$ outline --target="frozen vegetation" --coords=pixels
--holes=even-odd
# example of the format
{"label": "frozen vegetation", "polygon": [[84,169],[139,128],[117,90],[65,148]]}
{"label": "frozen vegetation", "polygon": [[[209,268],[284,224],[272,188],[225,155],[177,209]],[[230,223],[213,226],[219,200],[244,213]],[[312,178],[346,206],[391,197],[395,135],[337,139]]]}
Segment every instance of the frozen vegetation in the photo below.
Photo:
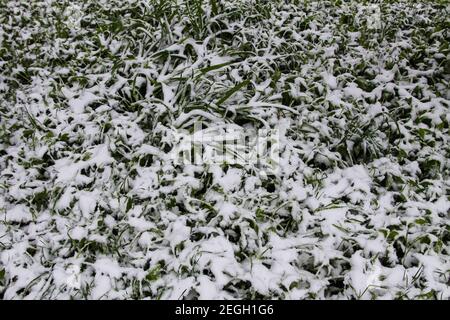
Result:
{"label": "frozen vegetation", "polygon": [[[380,1],[377,5],[359,1],[166,0],[18,1],[2,0],[0,6],[0,298],[9,299],[449,299],[450,253],[450,159],[449,130],[450,114],[450,9],[447,1]],[[168,155],[178,142],[172,132],[190,132],[200,119],[206,127],[219,129],[226,124],[246,130],[278,127],[280,133],[278,172],[264,174],[255,164],[237,163],[180,164]]]}

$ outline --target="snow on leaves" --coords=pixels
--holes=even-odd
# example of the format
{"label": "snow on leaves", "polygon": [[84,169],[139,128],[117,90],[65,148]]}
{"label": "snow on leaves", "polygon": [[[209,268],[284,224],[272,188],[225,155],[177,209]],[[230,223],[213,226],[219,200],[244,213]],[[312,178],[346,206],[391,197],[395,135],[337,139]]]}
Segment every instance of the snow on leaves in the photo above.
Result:
{"label": "snow on leaves", "polygon": [[[5,299],[145,299],[248,299],[449,299],[449,189],[450,56],[448,18],[450,8],[440,1],[421,3],[398,1],[363,6],[357,1],[140,1],[48,1],[2,1],[0,7],[0,296]],[[199,121],[212,133],[231,125],[242,131],[281,130],[277,171],[262,174],[257,166],[244,162],[189,163],[176,161],[170,153],[178,147],[173,132],[191,133]]]}

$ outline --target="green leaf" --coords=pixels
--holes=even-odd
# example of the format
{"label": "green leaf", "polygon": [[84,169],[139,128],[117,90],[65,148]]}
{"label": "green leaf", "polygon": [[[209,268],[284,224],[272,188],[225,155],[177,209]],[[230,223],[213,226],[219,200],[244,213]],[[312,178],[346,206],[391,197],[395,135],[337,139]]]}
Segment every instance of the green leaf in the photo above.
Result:
{"label": "green leaf", "polygon": [[217,1],[215,0],[210,0],[211,7],[211,11],[214,17],[215,16],[218,14],[218,10]]}
{"label": "green leaf", "polygon": [[399,234],[396,230],[391,230],[393,231],[390,231],[387,237],[388,240],[391,241],[395,239]]}
{"label": "green leaf", "polygon": [[23,136],[24,138],[28,138],[36,131],[31,129],[27,129],[23,131]]}
{"label": "green leaf", "polygon": [[150,282],[155,281],[160,277],[160,266],[158,265],[151,269],[150,269],[145,278],[146,280]]}
{"label": "green leaf", "polygon": [[208,67],[203,68],[199,70],[202,74],[204,74],[210,71],[222,68],[223,67],[230,65],[236,62],[232,61],[229,61],[231,62],[228,62],[220,64],[212,65]]}
{"label": "green leaf", "polygon": [[265,217],[265,213],[263,209],[259,208],[256,211],[256,219],[260,221],[263,221]]}
{"label": "green leaf", "polygon": [[349,232],[350,234],[350,231],[336,224],[333,224],[334,227],[343,232],[348,234]]}
{"label": "green leaf", "polygon": [[132,198],[128,198],[127,204],[126,207],[126,212],[127,212],[131,209],[133,205],[133,202]]}
{"label": "green leaf", "polygon": [[35,194],[32,200],[32,202],[35,206],[36,204],[37,209],[40,210],[47,207],[50,196],[46,189],[40,192]]}
{"label": "green leaf", "polygon": [[422,294],[418,296],[419,298],[428,299],[436,299],[436,291],[434,290],[430,290],[429,292]]}
{"label": "green leaf", "polygon": [[255,220],[246,218],[245,220],[249,223],[250,227],[256,232],[257,235],[259,232],[259,227]]}
{"label": "green leaf", "polygon": [[48,131],[46,135],[45,134],[45,138],[48,138],[49,139],[54,137],[54,133],[52,131]]}
{"label": "green leaf", "polygon": [[83,161],[87,161],[91,158],[92,154],[91,152],[87,152],[83,155],[82,159]]}
{"label": "green leaf", "polygon": [[250,81],[248,80],[244,80],[246,81],[243,81],[238,84],[231,89],[226,92],[224,96],[220,99],[218,101],[216,104],[219,106],[225,102],[227,100],[235,93],[245,86],[247,86],[248,85]]}
{"label": "green leaf", "polygon": [[65,134],[60,135],[59,140],[67,143],[69,140],[69,134],[67,133],[63,133]]}
{"label": "green leaf", "polygon": [[428,235],[425,235],[421,237],[419,241],[419,242],[423,244],[428,244],[428,246],[431,242],[430,237],[429,239]]}
{"label": "green leaf", "polygon": [[277,88],[276,87],[277,82],[278,82],[281,77],[281,72],[278,70],[276,70],[272,77],[272,80],[270,86],[273,89]]}
{"label": "green leaf", "polygon": [[417,219],[415,221],[416,224],[423,225],[427,223],[428,222],[424,219],[421,218]]}
{"label": "green leaf", "polygon": [[440,253],[441,253],[443,246],[443,242],[440,240],[439,240],[434,244],[434,248],[435,252]]}

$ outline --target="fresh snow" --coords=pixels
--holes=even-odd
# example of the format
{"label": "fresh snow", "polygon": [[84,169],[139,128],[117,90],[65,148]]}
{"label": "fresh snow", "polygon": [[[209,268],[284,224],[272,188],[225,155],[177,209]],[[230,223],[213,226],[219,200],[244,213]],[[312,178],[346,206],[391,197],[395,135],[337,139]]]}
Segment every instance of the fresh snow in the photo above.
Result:
{"label": "fresh snow", "polygon": [[[198,9],[183,0],[73,1],[0,1],[0,299],[450,299],[450,138],[450,54],[449,5],[444,1],[383,1],[367,5],[359,1],[264,1],[236,0],[197,1]],[[245,161],[185,163],[176,158],[178,152],[191,153],[191,145],[182,146],[183,137],[219,139],[231,128],[242,133],[278,129],[277,150],[251,163]],[[199,122],[205,131],[193,132]]]}

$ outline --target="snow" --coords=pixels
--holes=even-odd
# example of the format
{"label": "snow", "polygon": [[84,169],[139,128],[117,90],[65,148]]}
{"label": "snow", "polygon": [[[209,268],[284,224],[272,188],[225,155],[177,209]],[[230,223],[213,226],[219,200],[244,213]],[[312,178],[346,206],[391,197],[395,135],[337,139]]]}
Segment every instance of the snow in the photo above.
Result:
{"label": "snow", "polygon": [[83,216],[87,217],[94,212],[95,209],[97,204],[95,193],[91,192],[86,192],[84,191],[79,194],[78,205],[79,208]]}
{"label": "snow", "polygon": [[58,179],[57,177],[56,183],[65,183],[74,180],[78,174],[81,168],[80,164],[74,163],[71,160],[67,159],[59,159],[61,160],[57,160],[55,164],[55,168],[57,171]]}
{"label": "snow", "polygon": [[84,238],[86,238],[88,233],[86,229],[82,227],[78,226],[75,227],[75,228],[71,230],[69,234],[72,239],[77,240],[81,240]]}
{"label": "snow", "polygon": [[180,219],[180,220],[175,221],[171,228],[166,231],[165,237],[170,240],[170,245],[173,250],[175,250],[175,247],[181,243],[189,239],[190,233],[190,228],[186,226],[184,221]]}
{"label": "snow", "polygon": [[218,179],[217,178],[217,183],[222,187],[225,192],[228,192],[234,190],[240,185],[242,173],[240,169],[232,168],[227,171],[227,173],[222,176]]}
{"label": "snow", "polygon": [[122,269],[117,262],[117,261],[112,260],[109,258],[100,258],[95,261],[95,262],[93,266],[98,274],[106,275],[112,278],[119,278],[122,274]]}
{"label": "snow", "polygon": [[71,202],[73,198],[73,189],[69,187],[69,188],[66,189],[62,195],[57,201],[55,207],[57,210],[61,210],[65,209],[69,207]]}
{"label": "snow", "polygon": [[70,107],[75,114],[80,114],[84,112],[86,106],[98,100],[100,98],[90,92],[84,92],[78,97],[80,98],[73,98],[68,101],[68,103]]}
{"label": "snow", "polygon": [[357,86],[358,85],[354,83],[350,83],[347,87],[344,88],[344,93],[346,96],[350,96],[356,100],[362,98],[364,94],[364,91]]}
{"label": "snow", "polygon": [[[141,0],[125,1],[93,1],[88,8],[76,0],[68,4],[10,1],[0,4],[0,41],[7,50],[0,68],[0,210],[0,299],[309,299],[430,299],[432,295],[448,301],[449,244],[448,240],[450,175],[449,144],[450,98],[446,40],[447,15],[443,4],[435,2],[418,3],[403,1],[366,6],[357,1],[271,1],[267,16],[250,19],[255,1],[241,0],[219,1],[216,16],[209,1],[201,1],[202,19],[198,29],[192,26],[192,13],[182,0],[173,2],[173,12],[160,19],[153,17],[156,3]],[[260,147],[274,147],[265,154],[246,158],[253,149],[242,145],[246,137]],[[217,152],[225,137],[230,151],[238,152],[239,159],[230,159]],[[87,20],[110,28],[82,28]],[[121,24],[111,24],[112,12]],[[381,28],[373,13],[381,14]],[[218,142],[212,147],[204,141],[209,139]],[[190,139],[202,142],[192,146]]]}
{"label": "snow", "polygon": [[32,220],[32,216],[27,206],[23,205],[17,205],[7,211],[6,214],[6,219],[4,219],[8,222],[17,222],[19,223],[24,222],[28,222]]}
{"label": "snow", "polygon": [[333,90],[337,88],[337,81],[336,77],[331,74],[327,73],[328,72],[324,72],[321,74],[326,84]]}

